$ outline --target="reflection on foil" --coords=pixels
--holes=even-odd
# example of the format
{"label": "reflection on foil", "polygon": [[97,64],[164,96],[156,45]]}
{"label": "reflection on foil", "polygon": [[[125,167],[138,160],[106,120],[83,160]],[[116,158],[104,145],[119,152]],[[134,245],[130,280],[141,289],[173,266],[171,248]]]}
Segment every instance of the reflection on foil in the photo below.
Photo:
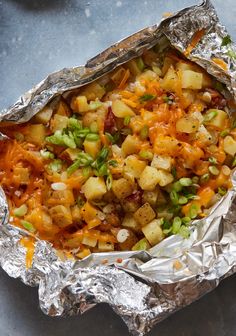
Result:
{"label": "reflection on foil", "polygon": [[[107,302],[122,317],[133,335],[143,335],[157,322],[167,317],[175,311],[189,304],[216,287],[220,280],[234,273],[236,268],[236,224],[234,218],[236,211],[236,200],[235,196],[236,178],[232,176],[233,188],[212,210],[207,218],[194,222],[189,240],[184,240],[179,236],[171,236],[147,252],[120,252],[94,254],[81,261],[61,260],[50,244],[37,239],[32,268],[26,269],[26,250],[19,242],[27,233],[8,224],[8,209],[4,193],[0,190],[0,215],[2,222],[0,233],[0,262],[3,269],[12,277],[19,278],[25,283],[32,286],[39,286],[39,299],[42,310],[51,316],[81,314],[99,302]],[[5,121],[23,122],[28,120],[55,97],[65,92],[79,87],[92,81],[158,43],[162,45],[168,39],[171,44],[187,57],[202,66],[211,74],[224,83],[234,99],[236,98],[236,65],[232,54],[236,49],[230,44],[230,53],[227,46],[222,46],[222,38],[228,34],[220,24],[214,9],[209,1],[205,1],[200,5],[184,9],[164,20],[158,25],[146,28],[139,32],[112,46],[91,60],[84,66],[62,70],[52,74],[24,95],[10,108],[0,113],[0,120]],[[201,38],[190,50],[191,42],[198,31],[202,32]],[[227,66],[227,70],[223,70],[213,59],[221,58]],[[102,264],[103,259],[107,259],[107,265]]]}

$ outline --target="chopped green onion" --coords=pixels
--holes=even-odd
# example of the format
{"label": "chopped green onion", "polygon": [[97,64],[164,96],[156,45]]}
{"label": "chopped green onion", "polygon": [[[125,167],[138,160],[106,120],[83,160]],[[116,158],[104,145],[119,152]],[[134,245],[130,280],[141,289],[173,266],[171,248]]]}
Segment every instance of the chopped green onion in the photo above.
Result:
{"label": "chopped green onion", "polygon": [[179,230],[178,233],[179,235],[186,239],[189,238],[190,233],[189,228],[183,225],[182,225]]}
{"label": "chopped green onion", "polygon": [[79,130],[83,127],[82,126],[81,122],[77,119],[73,117],[69,118],[68,124],[69,125],[67,126],[73,130]]}
{"label": "chopped green onion", "polygon": [[164,229],[163,232],[166,236],[167,235],[173,230],[170,228],[168,229]]}
{"label": "chopped green onion", "polygon": [[22,216],[26,215],[27,211],[28,211],[28,207],[24,204],[22,205],[18,208],[16,208],[14,209],[13,214],[18,217],[22,217]]}
{"label": "chopped green onion", "polygon": [[182,190],[182,186],[180,182],[181,181],[177,181],[173,183],[172,188],[174,191],[178,192]]}
{"label": "chopped green onion", "polygon": [[215,165],[219,164],[218,163],[216,159],[217,158],[211,157],[210,156],[208,160],[211,164]]}
{"label": "chopped green onion", "polygon": [[205,114],[204,118],[204,122],[208,122],[210,121],[217,116],[218,112],[217,110],[211,110]]}
{"label": "chopped green onion", "polygon": [[117,167],[118,165],[118,164],[117,160],[110,160],[109,162],[108,160],[108,165],[112,166],[113,167]]}
{"label": "chopped green onion", "polygon": [[54,159],[54,154],[44,149],[40,150],[40,155],[41,155],[43,159]]}
{"label": "chopped green onion", "polygon": [[96,172],[98,176],[104,176],[108,175],[108,169],[106,163],[102,164]]}
{"label": "chopped green onion", "polygon": [[89,109],[91,110],[95,110],[102,106],[103,105],[101,101],[97,100],[93,101],[92,100],[89,104]]}
{"label": "chopped green onion", "polygon": [[146,125],[141,129],[140,133],[140,137],[142,140],[146,140],[148,138],[149,134],[149,129],[147,125]]}
{"label": "chopped green onion", "polygon": [[143,159],[151,161],[153,158],[153,153],[149,151],[143,150],[142,149],[139,153],[139,156]]}
{"label": "chopped green onion", "polygon": [[194,176],[192,179],[192,183],[194,184],[198,184],[199,180],[199,177],[198,176]]}
{"label": "chopped green onion", "polygon": [[209,168],[208,168],[211,174],[214,175],[218,175],[219,173],[219,169],[217,167],[213,166],[209,166]]}
{"label": "chopped green onion", "polygon": [[36,230],[33,225],[33,224],[27,221],[23,220],[21,220],[21,223],[23,227],[27,230],[32,233],[34,233]]}
{"label": "chopped green onion", "polygon": [[125,126],[129,125],[131,117],[130,116],[126,116],[124,119],[124,124]]}
{"label": "chopped green onion", "polygon": [[136,63],[140,71],[142,72],[145,67],[145,65],[143,61],[142,57],[138,57],[136,60]]}
{"label": "chopped green onion", "polygon": [[112,135],[110,133],[106,132],[105,133],[105,134],[108,140],[113,144],[114,144],[119,140],[120,134],[118,132]]}
{"label": "chopped green onion", "polygon": [[177,178],[177,174],[176,167],[172,167],[171,169],[171,173],[175,179]]}
{"label": "chopped green onion", "polygon": [[146,250],[148,249],[150,245],[149,244],[146,238],[142,238],[144,239],[139,240],[132,248],[133,251]]}
{"label": "chopped green onion", "polygon": [[191,178],[180,178],[179,183],[182,185],[180,186],[188,187],[186,186],[191,186],[192,185],[192,181]]}
{"label": "chopped green onion", "polygon": [[51,171],[55,172],[59,172],[62,168],[62,161],[58,159],[57,159],[53,161],[48,165],[48,166]]}
{"label": "chopped green onion", "polygon": [[233,59],[236,59],[236,54],[231,48],[229,51],[228,49],[227,55]]}
{"label": "chopped green onion", "polygon": [[179,200],[179,198],[177,192],[174,190],[173,189],[170,193],[170,198],[173,204],[176,205],[178,204]]}
{"label": "chopped green onion", "polygon": [[113,179],[111,173],[109,173],[106,179],[106,185],[108,190],[110,190],[112,186]]}
{"label": "chopped green onion", "polygon": [[145,94],[143,95],[139,98],[140,102],[144,102],[152,100],[156,98],[156,96],[151,94]]}
{"label": "chopped green onion", "polygon": [[218,187],[218,193],[222,196],[224,196],[227,192],[227,190],[226,189],[222,187]]}
{"label": "chopped green onion", "polygon": [[221,46],[227,46],[227,45],[232,43],[232,41],[230,35],[225,35],[227,36],[223,37],[222,41]]}
{"label": "chopped green onion", "polygon": [[179,199],[179,204],[181,204],[182,205],[187,203],[188,202],[188,198],[184,196],[180,196]]}
{"label": "chopped green onion", "polygon": [[95,141],[99,140],[99,135],[95,133],[91,133],[87,134],[87,135],[85,139],[89,141]]}
{"label": "chopped green onion", "polygon": [[97,133],[98,131],[98,125],[96,121],[92,122],[90,125],[90,129],[92,133]]}
{"label": "chopped green onion", "polygon": [[103,147],[101,151],[100,151],[98,155],[97,160],[100,160],[105,161],[107,158],[109,154],[109,148],[105,147]]}
{"label": "chopped green onion", "polygon": [[220,136],[224,138],[226,136],[230,133],[229,129],[227,129],[222,131],[221,130]]}
{"label": "chopped green onion", "polygon": [[87,127],[84,128],[79,130],[75,132],[75,135],[80,138],[84,138],[90,133],[90,129]]}
{"label": "chopped green onion", "polygon": [[172,228],[172,230],[173,234],[177,234],[181,226],[182,222],[180,217],[175,217],[173,221]]}
{"label": "chopped green onion", "polygon": [[191,218],[189,217],[183,217],[182,220],[183,224],[187,225],[191,222]]}
{"label": "chopped green onion", "polygon": [[89,166],[84,167],[82,169],[82,173],[83,177],[88,178],[91,172],[91,167]]}
{"label": "chopped green onion", "polygon": [[69,176],[77,170],[80,166],[80,160],[76,160],[78,161],[75,161],[72,165],[67,168],[67,172],[68,176]]}
{"label": "chopped green onion", "polygon": [[189,211],[189,217],[192,219],[196,218],[198,214],[199,208],[200,207],[195,204],[192,204]]}
{"label": "chopped green onion", "polygon": [[208,182],[208,181],[210,177],[211,176],[207,173],[203,175],[202,175],[200,179],[200,183],[204,183]]}

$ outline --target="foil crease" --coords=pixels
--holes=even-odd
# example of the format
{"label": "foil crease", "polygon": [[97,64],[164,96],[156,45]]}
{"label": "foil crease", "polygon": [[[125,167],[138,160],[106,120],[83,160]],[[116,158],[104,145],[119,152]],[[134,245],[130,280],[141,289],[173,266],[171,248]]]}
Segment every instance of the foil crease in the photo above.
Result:
{"label": "foil crease", "polygon": [[[26,251],[20,241],[28,233],[9,224],[8,207],[4,193],[0,189],[0,216],[2,223],[0,230],[0,265],[11,277],[19,278],[26,284],[39,287],[39,300],[41,309],[50,316],[63,316],[82,313],[101,302],[107,302],[122,318],[133,335],[144,335],[159,321],[194,301],[215,288],[220,281],[236,271],[236,224],[234,219],[236,212],[236,175],[232,174],[233,187],[213,208],[209,216],[204,219],[195,221],[192,226],[190,238],[185,240],[178,236],[171,236],[147,252],[120,252],[93,254],[81,261],[62,259],[49,243],[40,240],[36,241],[32,268],[26,268]],[[92,59],[84,66],[61,70],[52,74],[21,97],[13,106],[0,112],[0,120],[20,123],[28,120],[54,98],[70,90],[75,89],[100,77],[116,67],[158,43],[162,45],[166,40],[187,57],[204,68],[216,78],[225,84],[232,97],[236,101],[236,65],[231,53],[236,51],[234,45],[222,46],[222,40],[227,34],[226,29],[221,25],[210,1],[206,0],[202,4],[184,9],[164,20],[159,24],[144,29],[112,46]],[[202,38],[187,55],[186,50],[198,30],[204,30]],[[227,65],[229,70],[223,70],[212,58],[221,58]],[[107,259],[107,264],[102,263]]]}

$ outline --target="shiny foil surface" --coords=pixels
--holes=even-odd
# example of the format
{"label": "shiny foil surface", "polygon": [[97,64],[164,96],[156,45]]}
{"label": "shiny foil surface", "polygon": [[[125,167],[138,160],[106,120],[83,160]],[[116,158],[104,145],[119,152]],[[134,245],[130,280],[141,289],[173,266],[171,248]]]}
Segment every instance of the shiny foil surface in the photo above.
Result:
{"label": "shiny foil surface", "polygon": [[[8,206],[4,193],[0,189],[0,215],[2,224],[0,228],[0,265],[11,277],[19,278],[26,284],[39,287],[39,300],[41,309],[50,316],[69,315],[82,313],[101,302],[107,302],[122,318],[133,335],[144,335],[159,321],[167,317],[175,311],[189,304],[216,287],[222,279],[236,272],[236,179],[236,174],[232,174],[233,187],[212,209],[208,217],[193,222],[190,239],[184,239],[177,235],[169,237],[147,252],[118,252],[93,254],[81,261],[62,258],[49,243],[41,240],[36,241],[32,267],[26,268],[26,250],[21,243],[22,238],[30,233],[9,224]],[[18,123],[27,121],[55,97],[95,80],[130,59],[139,55],[145,50],[157,44],[164,45],[168,42],[188,58],[200,65],[227,87],[227,94],[236,101],[236,73],[235,48],[233,44],[222,46],[222,39],[227,35],[227,31],[219,22],[216,12],[209,1],[204,1],[201,5],[186,8],[164,20],[159,24],[144,29],[114,45],[92,59],[84,66],[69,68],[51,74],[44,80],[25,94],[11,107],[0,112],[0,121],[12,121]],[[190,49],[191,42],[200,30],[202,34],[199,42]],[[227,65],[227,70],[222,69],[213,59],[222,59]]]}

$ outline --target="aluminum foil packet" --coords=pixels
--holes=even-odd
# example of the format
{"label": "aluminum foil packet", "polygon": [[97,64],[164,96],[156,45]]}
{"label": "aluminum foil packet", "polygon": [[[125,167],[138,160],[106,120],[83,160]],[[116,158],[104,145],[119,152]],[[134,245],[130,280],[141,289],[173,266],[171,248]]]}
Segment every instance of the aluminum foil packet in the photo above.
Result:
{"label": "aluminum foil packet", "polygon": [[[93,254],[81,261],[62,259],[50,244],[41,240],[36,241],[32,267],[26,268],[26,250],[20,242],[28,233],[9,224],[8,208],[4,193],[0,190],[0,214],[2,221],[0,229],[0,265],[11,277],[19,278],[26,284],[39,287],[39,300],[41,309],[50,316],[69,315],[82,313],[101,302],[107,302],[122,317],[133,335],[144,335],[157,323],[179,309],[191,303],[216,287],[222,279],[236,272],[236,191],[236,175],[232,174],[232,189],[213,208],[209,216],[193,223],[190,238],[184,240],[178,235],[169,237],[147,252],[118,252]],[[21,97],[14,105],[0,113],[0,121],[12,121],[18,123],[27,121],[55,97],[88,83],[112,70],[119,65],[157,44],[164,45],[166,41],[189,59],[203,67],[213,76],[226,85],[229,95],[236,101],[236,49],[232,43],[224,43],[225,39],[229,39],[226,29],[220,24],[215,10],[210,1],[206,0],[202,4],[184,9],[153,26],[146,28],[119,42],[92,59],[84,66],[63,69],[50,75],[44,80]],[[222,59],[227,66],[223,68],[214,59]],[[200,33],[197,43],[192,43]],[[107,265],[103,264],[103,259],[107,259]]]}

